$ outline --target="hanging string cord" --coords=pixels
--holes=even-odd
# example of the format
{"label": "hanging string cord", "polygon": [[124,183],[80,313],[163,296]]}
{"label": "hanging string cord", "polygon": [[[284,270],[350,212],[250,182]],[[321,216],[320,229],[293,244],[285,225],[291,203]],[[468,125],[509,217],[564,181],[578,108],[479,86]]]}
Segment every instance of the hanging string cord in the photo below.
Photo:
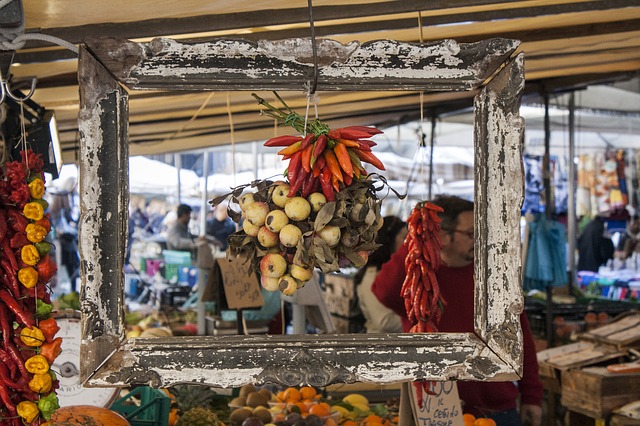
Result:
{"label": "hanging string cord", "polygon": [[[27,40],[37,40],[46,42],[63,47],[77,54],[78,54],[79,50],[77,46],[71,43],[54,36],[38,33],[29,33],[25,34],[25,29],[24,14],[22,8],[22,3],[18,2],[20,9],[20,15],[22,18],[19,26],[14,28],[0,28],[0,50],[18,50],[24,47]],[[0,11],[11,3],[13,0],[0,0]]]}
{"label": "hanging string cord", "polygon": [[197,119],[204,108],[208,105],[210,100],[213,96],[215,92],[211,92],[201,105],[198,110],[194,113],[186,123],[172,134],[163,140],[163,142],[169,141],[175,138],[183,132]]}
{"label": "hanging string cord", "polygon": [[315,94],[317,88],[318,76],[318,69],[317,48],[315,34],[315,29],[312,8],[312,0],[308,0],[309,19],[310,25],[311,40],[314,70],[313,71],[313,79],[310,86],[309,90],[309,94],[311,95]]}
{"label": "hanging string cord", "polygon": [[233,118],[231,110],[231,105],[230,101],[229,92],[227,92],[226,97],[227,111],[230,130],[230,139],[232,147],[232,165],[233,185],[235,188],[236,184],[236,154],[235,139]]}

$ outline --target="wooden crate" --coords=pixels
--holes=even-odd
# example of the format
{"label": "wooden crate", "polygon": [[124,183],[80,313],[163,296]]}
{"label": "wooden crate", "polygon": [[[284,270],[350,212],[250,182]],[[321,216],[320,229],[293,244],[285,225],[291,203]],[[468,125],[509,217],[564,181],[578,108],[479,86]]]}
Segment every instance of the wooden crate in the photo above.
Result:
{"label": "wooden crate", "polygon": [[561,381],[562,385],[562,394],[561,403],[570,410],[584,414],[595,419],[605,418],[616,408],[640,398],[640,373],[630,374],[609,373],[605,367],[589,367],[587,368],[562,371]]}

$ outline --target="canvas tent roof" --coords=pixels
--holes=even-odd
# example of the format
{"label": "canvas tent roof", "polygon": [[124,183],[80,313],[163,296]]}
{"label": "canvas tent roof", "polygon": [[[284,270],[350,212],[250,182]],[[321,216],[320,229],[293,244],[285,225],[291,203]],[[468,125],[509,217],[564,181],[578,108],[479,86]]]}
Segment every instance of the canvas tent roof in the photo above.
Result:
{"label": "canvas tent roof", "polygon": [[[419,43],[451,38],[462,43],[497,37],[511,38],[523,41],[517,52],[525,52],[526,94],[566,90],[599,82],[609,83],[637,77],[640,67],[640,7],[636,0],[587,1],[583,0],[502,1],[470,0],[447,1],[315,0],[312,5],[316,36],[348,43],[387,39]],[[239,0],[234,2],[189,0],[159,3],[152,0],[125,1],[71,0],[31,0],[24,3],[26,33],[43,33],[77,44],[94,37],[108,36],[146,41],[154,37],[167,37],[201,41],[219,37],[242,38],[253,41],[310,36],[309,12],[305,2]],[[194,93],[132,92],[130,96],[130,153],[134,155],[201,149],[230,143],[230,115],[233,119],[235,142],[264,140],[273,133],[273,123],[259,116],[257,105],[247,92],[223,94]],[[35,100],[46,108],[54,109],[58,119],[65,161],[75,161],[79,138],[77,123],[78,105],[77,60],[71,52],[42,41],[28,41],[12,58],[12,88],[28,87],[33,76],[38,78]],[[334,125],[357,124],[385,126],[418,118],[421,110],[418,93],[400,92],[320,93],[319,113]],[[424,104],[427,114],[441,114],[470,106],[470,93],[425,93]],[[304,87],[287,95],[287,99],[296,110],[304,110],[306,103]],[[0,69],[8,68],[7,55],[0,54]],[[628,89],[638,92],[637,79]]]}

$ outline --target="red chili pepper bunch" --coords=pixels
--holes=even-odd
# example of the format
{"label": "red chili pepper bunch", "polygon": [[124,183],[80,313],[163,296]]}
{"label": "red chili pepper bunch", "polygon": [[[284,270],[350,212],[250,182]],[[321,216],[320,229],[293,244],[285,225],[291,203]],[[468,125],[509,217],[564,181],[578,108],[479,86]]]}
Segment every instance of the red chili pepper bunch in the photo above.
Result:
{"label": "red chili pepper bunch", "polygon": [[402,289],[402,295],[404,299],[408,318],[413,325],[411,329],[412,332],[436,332],[437,328],[445,302],[440,293],[435,273],[440,264],[440,255],[441,243],[439,238],[440,224],[441,220],[437,213],[444,211],[440,207],[428,202],[418,203],[408,219],[408,232],[406,240],[408,247],[408,254],[405,260],[406,277]]}
{"label": "red chili pepper bunch", "polygon": [[52,311],[51,298],[47,285],[56,271],[56,265],[49,255],[50,244],[44,240],[51,229],[49,215],[45,211],[49,204],[42,198],[45,191],[42,158],[31,150],[22,151],[22,159],[6,163],[0,181],[0,333],[2,337],[0,352],[0,424],[9,425],[39,424],[49,419],[51,414],[57,407],[57,397],[54,390],[58,388],[58,381],[49,367],[60,352],[61,338],[54,338],[59,329],[54,318],[50,317]]}
{"label": "red chili pepper bunch", "polygon": [[376,128],[364,126],[352,126],[331,130],[327,125],[316,119],[306,123],[303,117],[291,110],[281,98],[275,94],[285,107],[286,112],[274,107],[263,99],[253,94],[260,104],[267,107],[264,113],[292,127],[306,136],[283,135],[266,140],[264,147],[283,147],[277,154],[283,156],[283,160],[289,160],[286,175],[291,187],[288,197],[299,195],[305,197],[321,189],[328,201],[334,201],[336,193],[352,184],[353,180],[366,178],[367,174],[363,163],[368,163],[380,170],[386,170],[383,164],[371,151],[376,144],[370,137],[383,132]]}

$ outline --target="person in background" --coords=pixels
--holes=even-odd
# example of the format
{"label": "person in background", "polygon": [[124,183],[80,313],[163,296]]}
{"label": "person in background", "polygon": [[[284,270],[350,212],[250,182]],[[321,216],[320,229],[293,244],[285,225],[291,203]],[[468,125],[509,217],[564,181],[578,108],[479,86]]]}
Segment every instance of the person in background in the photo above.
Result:
{"label": "person in background", "polygon": [[[442,263],[436,274],[441,293],[447,303],[437,329],[442,332],[474,332],[474,232],[473,203],[455,196],[441,195],[431,202],[443,208],[444,212],[439,214],[442,220],[440,234]],[[524,312],[520,316],[523,338],[523,378],[517,382],[457,381],[458,391],[463,404],[463,411],[482,417],[490,417],[499,425],[520,425],[524,422],[533,426],[540,426],[542,414],[542,399],[543,391],[539,376],[534,342],[527,318]],[[405,309],[404,300],[401,296],[401,289],[406,275],[404,261],[408,254],[406,242],[392,255],[390,260],[382,266],[372,285],[372,290],[379,300],[403,318],[403,329],[406,333],[411,327]]]}
{"label": "person in background", "polygon": [[76,280],[79,276],[80,272],[80,261],[78,245],[78,218],[73,217],[71,202],[71,193],[54,193],[49,208],[51,222],[56,238],[60,242],[59,246],[60,250],[60,261],[66,272],[69,280],[72,292],[76,292]]}
{"label": "person in background", "polygon": [[393,253],[402,245],[407,234],[407,228],[406,223],[396,216],[386,216],[377,236],[377,242],[381,246],[370,254],[367,263],[356,275],[354,279],[360,308],[366,320],[365,325],[367,333],[402,333],[402,321],[400,316],[382,304],[371,291],[372,284],[378,272],[384,263],[388,261]]}
{"label": "person in background", "polygon": [[212,237],[204,236],[197,237],[191,234],[189,230],[189,223],[191,219],[192,208],[188,205],[184,204],[180,204],[176,210],[177,217],[174,223],[169,227],[166,239],[167,249],[172,250],[190,251],[195,255],[198,243],[198,242],[202,241],[214,244],[218,244],[217,240],[213,239]]}
{"label": "person in background", "polygon": [[640,218],[635,214],[630,220],[626,228],[625,232],[621,237],[618,244],[617,257],[624,260],[632,256],[634,252],[640,251],[640,245],[637,243],[640,238]]}
{"label": "person in background", "polygon": [[221,203],[214,208],[213,217],[209,218],[206,223],[206,234],[214,238],[219,243],[218,246],[221,250],[226,250],[228,246],[228,238],[232,233],[236,231],[236,226],[235,224],[228,215],[226,203]]}
{"label": "person in background", "polygon": [[590,271],[597,272],[600,266],[605,265],[609,259],[613,259],[614,253],[614,246],[612,240],[606,233],[604,218],[596,215],[584,228],[577,241],[577,248],[579,256],[577,267],[578,271]]}

